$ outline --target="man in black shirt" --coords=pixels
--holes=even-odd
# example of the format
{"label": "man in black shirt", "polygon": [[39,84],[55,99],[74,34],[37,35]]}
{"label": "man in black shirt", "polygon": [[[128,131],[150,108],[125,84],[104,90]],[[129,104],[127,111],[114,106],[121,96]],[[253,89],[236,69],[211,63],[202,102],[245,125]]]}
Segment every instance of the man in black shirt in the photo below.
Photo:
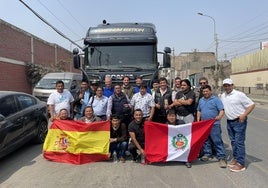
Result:
{"label": "man in black shirt", "polygon": [[145,141],[144,130],[144,122],[142,121],[143,117],[142,110],[140,109],[136,109],[134,112],[134,119],[129,125],[128,129],[131,140],[131,141],[129,144],[128,148],[133,157],[133,161],[136,161],[138,156],[137,150],[139,150],[140,155],[144,157],[144,145]]}

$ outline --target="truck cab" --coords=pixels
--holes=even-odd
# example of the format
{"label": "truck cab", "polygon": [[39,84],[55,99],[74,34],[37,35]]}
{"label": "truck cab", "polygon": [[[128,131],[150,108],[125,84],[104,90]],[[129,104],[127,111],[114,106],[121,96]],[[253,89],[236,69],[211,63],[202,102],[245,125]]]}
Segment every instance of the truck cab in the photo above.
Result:
{"label": "truck cab", "polygon": [[161,67],[158,61],[157,42],[156,30],[154,25],[150,23],[116,23],[112,24],[104,22],[96,27],[90,27],[84,40],[84,62],[82,66],[80,64],[80,57],[78,51],[74,49],[74,67],[81,69],[89,81],[96,81],[102,84],[104,80],[105,76],[110,76],[113,83],[120,82],[124,76],[130,76],[130,83],[134,83],[137,76],[143,77],[142,78],[150,87],[151,81],[158,78],[159,68],[166,68],[170,67],[170,62],[169,53],[171,52],[170,48],[166,48],[165,52],[161,53],[163,56],[163,66]]}

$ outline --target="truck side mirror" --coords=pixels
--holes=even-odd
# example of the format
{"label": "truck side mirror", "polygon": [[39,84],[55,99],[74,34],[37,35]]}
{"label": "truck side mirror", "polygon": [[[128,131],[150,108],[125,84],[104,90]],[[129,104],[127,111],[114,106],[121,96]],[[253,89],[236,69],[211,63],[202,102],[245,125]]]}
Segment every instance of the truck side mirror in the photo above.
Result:
{"label": "truck side mirror", "polygon": [[164,52],[165,52],[163,58],[163,68],[170,68],[171,66],[171,59],[169,54],[171,53],[171,48],[167,47],[165,47]]}
{"label": "truck side mirror", "polygon": [[78,53],[79,53],[78,47],[77,49],[76,47],[73,51],[73,59],[74,67],[75,69],[79,69],[80,67],[80,57]]}

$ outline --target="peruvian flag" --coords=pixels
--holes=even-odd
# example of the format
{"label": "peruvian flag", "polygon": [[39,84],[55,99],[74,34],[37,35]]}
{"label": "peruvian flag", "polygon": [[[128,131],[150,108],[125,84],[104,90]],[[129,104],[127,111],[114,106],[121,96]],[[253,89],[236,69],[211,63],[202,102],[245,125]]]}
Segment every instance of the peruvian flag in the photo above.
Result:
{"label": "peruvian flag", "polygon": [[147,162],[158,162],[175,161],[190,162],[196,159],[205,141],[208,137],[211,129],[215,121],[216,120],[212,119],[208,120],[180,125],[174,125],[162,124],[149,121],[146,121],[144,126],[145,136],[145,154]]}

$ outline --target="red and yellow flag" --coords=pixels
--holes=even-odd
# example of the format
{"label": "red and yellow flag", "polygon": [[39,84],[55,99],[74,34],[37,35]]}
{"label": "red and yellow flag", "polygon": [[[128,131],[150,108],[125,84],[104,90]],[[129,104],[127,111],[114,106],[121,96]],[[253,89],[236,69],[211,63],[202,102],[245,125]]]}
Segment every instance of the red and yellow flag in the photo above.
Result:
{"label": "red and yellow flag", "polygon": [[81,121],[61,120],[55,120],[51,126],[49,130],[43,146],[43,155],[46,159],[57,162],[62,162],[76,164],[81,164],[105,160],[108,160],[109,149],[110,127],[110,122],[106,121],[94,122],[89,124]]}

